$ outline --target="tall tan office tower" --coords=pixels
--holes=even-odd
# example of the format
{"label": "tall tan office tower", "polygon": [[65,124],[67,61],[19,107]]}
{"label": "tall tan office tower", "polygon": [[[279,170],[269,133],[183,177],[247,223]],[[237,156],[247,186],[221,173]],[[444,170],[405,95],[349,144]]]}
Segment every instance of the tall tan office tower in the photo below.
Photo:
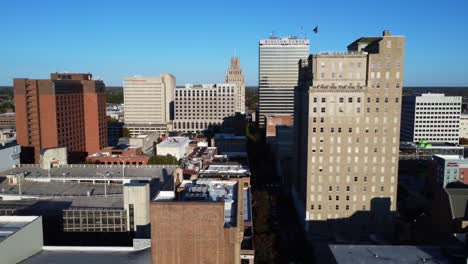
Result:
{"label": "tall tan office tower", "polygon": [[[16,112],[17,141],[23,148],[25,156],[35,156],[34,162],[38,163],[41,149],[57,147],[67,147],[71,160],[85,158],[87,154],[92,154],[107,146],[107,121],[105,107],[106,98],[104,81],[98,80],[93,80],[90,73],[52,73],[50,79],[43,80],[31,79],[14,79],[14,92]],[[24,160],[24,162],[33,162],[33,160]]]}
{"label": "tall tan office tower", "polygon": [[236,111],[244,113],[245,111],[245,78],[242,72],[242,70],[240,66],[240,62],[238,57],[232,57],[230,67],[226,76],[225,81],[227,83],[237,84],[238,93],[237,94],[238,98],[236,107]]}
{"label": "tall tan office tower", "polygon": [[[404,36],[392,36],[389,31],[384,31],[382,37],[363,37],[350,44],[347,52],[319,53],[310,56],[307,61],[300,62],[300,76],[299,85],[295,92],[295,119],[297,172],[293,180],[293,185],[295,204],[305,222],[305,227],[312,236],[336,233],[353,235],[382,230],[382,224],[386,224],[396,209],[397,182],[401,100],[403,77],[404,45]],[[352,228],[344,223],[352,223]],[[332,232],[325,227],[332,227]]]}
{"label": "tall tan office tower", "polygon": [[125,108],[124,111],[124,117],[125,125],[129,130],[132,137],[135,137],[143,133],[156,131],[163,134],[170,130],[171,116],[171,106],[174,100],[174,92],[176,85],[176,78],[172,74],[164,73],[157,77],[143,77],[139,76],[126,78],[123,83],[124,99]]}

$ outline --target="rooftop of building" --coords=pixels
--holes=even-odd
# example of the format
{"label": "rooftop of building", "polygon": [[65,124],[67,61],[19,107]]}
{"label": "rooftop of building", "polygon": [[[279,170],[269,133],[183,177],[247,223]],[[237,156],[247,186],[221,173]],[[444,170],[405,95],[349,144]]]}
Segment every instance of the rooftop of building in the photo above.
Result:
{"label": "rooftop of building", "polygon": [[231,83],[215,83],[197,84],[188,83],[183,87],[177,87],[177,89],[209,89],[223,87],[232,87],[237,86],[237,84]]}
{"label": "rooftop of building", "polygon": [[177,187],[178,193],[162,192],[155,198],[155,202],[162,201],[195,202],[224,202],[225,224],[232,226],[237,223],[237,213],[238,183],[235,181],[230,181],[206,179],[200,179],[200,178],[193,181],[189,180],[185,180]]}
{"label": "rooftop of building", "polygon": [[41,216],[0,216],[0,243],[21,229],[25,226],[39,218]]}
{"label": "rooftop of building", "polygon": [[259,42],[260,45],[309,45],[310,41],[308,38],[300,38],[296,36],[288,36],[278,37],[273,34],[267,39],[261,39]]}
{"label": "rooftop of building", "polygon": [[313,57],[317,58],[326,57],[361,57],[365,58],[366,57],[368,53],[364,51],[321,51],[314,54],[313,53]]}
{"label": "rooftop of building", "polygon": [[443,155],[437,154],[439,155],[433,155],[436,157],[446,160],[464,160],[464,157],[459,155]]}
{"label": "rooftop of building", "polygon": [[[82,164],[69,164],[50,169],[50,177],[53,179],[67,180],[65,179],[78,179],[87,180],[98,179],[119,180],[123,178],[123,165],[104,165]],[[144,180],[155,178],[163,179],[165,175],[170,175],[177,167],[177,165],[125,165],[125,179]],[[0,171],[0,176],[14,175],[23,173],[26,180],[40,180],[49,177],[49,170],[40,169],[39,165],[33,164],[23,165],[3,171]]]}
{"label": "rooftop of building", "polygon": [[[118,144],[117,146],[105,148],[98,152],[92,154],[87,157],[90,158],[129,158],[142,157],[146,157],[150,158],[151,156],[143,154],[141,147],[138,147],[130,145]],[[126,160],[122,160],[123,163]]]}
{"label": "rooftop of building", "polygon": [[224,161],[218,163],[214,162],[207,164],[204,168],[199,170],[199,176],[207,178],[220,178],[241,177],[250,177],[250,170],[247,165],[243,165],[237,162],[228,162]]}
{"label": "rooftop of building", "polygon": [[107,251],[90,251],[82,250],[78,251],[74,250],[59,250],[61,251],[53,250],[44,250],[19,263],[24,264],[60,263],[74,264],[89,263],[116,264],[139,263],[151,263],[151,249],[149,248],[139,251],[120,251],[111,249]]}
{"label": "rooftop of building", "polygon": [[[83,182],[78,183],[76,182],[54,182],[56,181],[48,182],[22,181],[21,184],[21,190],[22,196],[27,197],[50,198],[70,197],[75,198],[97,196],[104,196],[104,184],[95,184]],[[13,185],[9,183],[6,177],[0,177],[0,195],[8,195],[19,196],[19,185]],[[122,194],[122,184],[107,184],[106,187],[108,196]]]}
{"label": "rooftop of building", "polygon": [[450,143],[432,142],[427,142],[420,144],[412,142],[400,142],[400,148],[420,148],[424,149],[437,148],[444,148],[451,149],[449,148],[463,149],[463,146],[458,145]]}
{"label": "rooftop of building", "polygon": [[12,117],[12,118],[16,116],[16,113],[14,112],[8,112],[4,113],[0,113],[0,117]]}
{"label": "rooftop of building", "polygon": [[451,212],[453,218],[458,218],[468,220],[468,185],[459,182],[448,183],[444,191],[447,192],[449,199]]}
{"label": "rooftop of building", "polygon": [[214,154],[215,156],[217,152],[217,148],[215,147],[195,147],[193,151],[189,154],[188,159],[200,158],[204,158],[205,159],[214,157]]}
{"label": "rooftop of building", "polygon": [[383,263],[387,264],[410,263],[423,263],[432,264],[451,263],[449,258],[445,255],[441,249],[437,247],[421,246],[409,246],[387,245],[330,245],[329,247],[337,264],[345,264],[349,263],[374,264]]}
{"label": "rooftop of building", "polygon": [[190,140],[188,137],[168,137],[168,138],[157,145],[159,147],[183,147],[184,145],[188,145],[188,144]]}
{"label": "rooftop of building", "polygon": [[16,139],[17,138],[6,138],[8,139],[0,140],[0,150],[16,146],[18,145]]}

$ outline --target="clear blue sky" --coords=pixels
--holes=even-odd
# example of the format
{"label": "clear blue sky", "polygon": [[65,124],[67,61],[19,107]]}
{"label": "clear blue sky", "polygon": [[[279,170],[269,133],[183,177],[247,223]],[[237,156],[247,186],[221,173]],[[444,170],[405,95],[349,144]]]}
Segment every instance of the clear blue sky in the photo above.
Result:
{"label": "clear blue sky", "polygon": [[[230,57],[236,52],[240,59],[248,85],[257,85],[258,49],[258,40],[269,36],[270,32],[275,31],[277,35],[297,35],[302,25],[311,38],[311,52],[344,50],[348,44],[360,36],[379,35],[383,29],[390,29],[393,34],[406,35],[405,86],[468,86],[468,0],[422,1],[403,0],[381,1],[370,0],[352,1],[285,0],[189,1],[134,1],[88,0],[82,1],[22,0],[0,1],[0,85],[12,85],[12,78],[47,78],[50,72],[58,71],[79,72],[90,72],[104,80],[108,86],[121,84],[124,77],[134,75],[157,75],[162,72],[170,72],[176,76],[178,84],[223,81]],[[311,35],[314,25],[319,25],[319,34]]]}

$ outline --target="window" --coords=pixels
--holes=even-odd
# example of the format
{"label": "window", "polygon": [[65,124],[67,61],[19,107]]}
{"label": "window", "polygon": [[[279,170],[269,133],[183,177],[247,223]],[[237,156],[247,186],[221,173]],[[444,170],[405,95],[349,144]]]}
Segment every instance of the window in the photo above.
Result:
{"label": "window", "polygon": [[340,97],[339,100],[340,103],[343,103],[344,102],[344,98],[342,97]]}
{"label": "window", "polygon": [[326,102],[326,98],[321,98],[321,102],[324,103]]}
{"label": "window", "polygon": [[348,97],[348,102],[351,103],[353,102],[353,98],[351,96],[349,99]]}
{"label": "window", "polygon": [[325,113],[325,107],[322,107],[321,110],[322,113]]}

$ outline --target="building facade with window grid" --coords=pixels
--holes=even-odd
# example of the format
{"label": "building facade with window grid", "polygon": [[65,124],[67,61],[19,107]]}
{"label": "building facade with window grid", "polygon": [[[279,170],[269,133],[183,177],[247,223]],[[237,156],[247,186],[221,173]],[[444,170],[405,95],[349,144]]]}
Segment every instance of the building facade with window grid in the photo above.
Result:
{"label": "building facade with window grid", "polygon": [[294,114],[294,88],[297,86],[299,73],[298,69],[299,61],[308,57],[309,53],[309,39],[301,39],[294,37],[288,37],[278,38],[273,36],[268,39],[259,40],[259,75],[258,79],[259,99],[259,123],[262,128],[265,124],[265,116],[280,114]]}
{"label": "building facade with window grid", "polygon": [[175,98],[174,102],[175,116],[173,127],[173,131],[190,132],[199,132],[207,129],[213,125],[218,125],[222,124],[224,118],[231,116],[235,116],[238,106],[238,91],[237,84],[218,83],[216,84],[204,84],[198,85],[188,84],[183,88],[177,88],[175,91]]}
{"label": "building facade with window grid", "polygon": [[427,141],[433,143],[450,143],[459,144],[461,111],[462,107],[462,96],[446,96],[443,94],[435,94],[427,93],[408,96],[403,96],[402,113],[401,118],[402,122],[401,129],[401,141],[414,142]]}
{"label": "building facade with window grid", "polygon": [[126,211],[122,209],[93,208],[92,208],[70,208],[72,209],[63,210],[63,230],[66,232],[127,232],[127,218]]}
{"label": "building facade with window grid", "polygon": [[157,77],[130,77],[125,80],[123,84],[125,109],[124,107],[124,119],[126,128],[128,128],[132,137],[135,137],[143,133],[156,131],[162,134],[166,133],[168,129],[167,125],[171,120],[171,105],[174,99],[174,92],[176,85],[176,78],[171,74],[164,73]]}
{"label": "building facade with window grid", "polygon": [[358,215],[368,215],[373,221],[356,221],[363,229],[347,228],[347,232],[368,230],[381,223],[388,213],[395,212],[398,175],[398,157],[401,99],[403,76],[404,36],[391,36],[389,31],[384,31],[383,37],[366,37],[358,39],[349,45],[347,52],[320,53],[309,56],[308,60],[301,62],[299,86],[296,92],[294,125],[296,137],[296,158],[297,173],[292,179],[294,201],[304,222],[305,228],[313,233],[327,232],[323,229],[312,227],[313,224],[333,223],[341,219],[352,219]]}

